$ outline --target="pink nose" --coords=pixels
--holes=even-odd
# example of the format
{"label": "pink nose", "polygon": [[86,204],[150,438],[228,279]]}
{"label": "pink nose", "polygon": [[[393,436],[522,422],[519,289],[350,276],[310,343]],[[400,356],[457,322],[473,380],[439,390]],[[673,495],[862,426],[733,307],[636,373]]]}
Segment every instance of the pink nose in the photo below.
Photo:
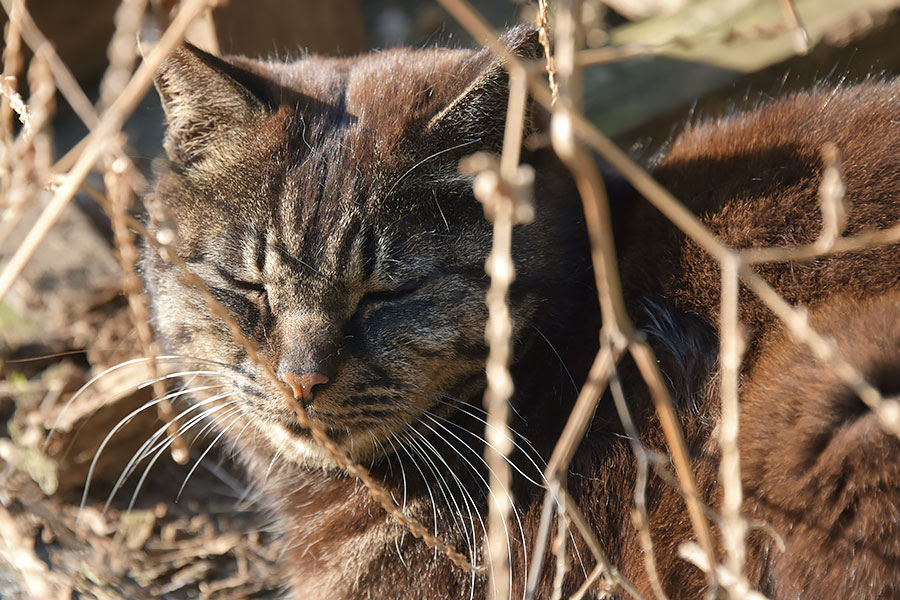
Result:
{"label": "pink nose", "polygon": [[281,378],[291,387],[296,397],[307,402],[311,401],[313,397],[313,391],[314,386],[327,383],[330,378],[320,373],[312,373],[300,374],[289,372],[281,373]]}

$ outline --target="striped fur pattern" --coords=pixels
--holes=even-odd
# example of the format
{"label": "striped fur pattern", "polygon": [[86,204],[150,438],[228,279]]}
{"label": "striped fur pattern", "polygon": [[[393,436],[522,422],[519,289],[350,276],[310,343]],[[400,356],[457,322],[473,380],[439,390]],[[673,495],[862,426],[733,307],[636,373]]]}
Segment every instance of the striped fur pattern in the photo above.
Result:
{"label": "striped fur pattern", "polygon": [[[457,162],[477,150],[500,150],[508,83],[501,63],[487,51],[399,49],[344,59],[306,57],[291,63],[215,58],[189,47],[174,52],[156,82],[169,121],[165,157],[153,196],[176,228],[178,252],[232,314],[275,371],[326,373],[307,410],[349,455],[370,467],[401,507],[481,565],[485,562],[486,469],[483,460],[484,302],[490,229]],[[741,446],[747,516],[773,527],[750,532],[747,571],[750,584],[773,598],[896,597],[900,592],[900,440],[881,431],[872,412],[799,346],[751,294],[743,293],[740,308],[749,339],[742,378]],[[158,333],[167,350],[203,367],[193,372],[194,406],[208,413],[262,488],[286,539],[285,580],[295,598],[483,598],[487,578],[463,572],[416,540],[316,446],[244,351],[176,270],[147,249],[143,264]],[[814,241],[820,227],[817,191],[822,172],[819,150],[825,141],[838,143],[850,200],[849,233],[890,225],[900,220],[900,84],[874,81],[853,87],[826,88],[771,102],[744,114],[690,128],[674,142],[654,173],[726,243],[739,248]],[[508,531],[513,597],[520,597],[541,511],[542,461],[551,453],[598,346],[599,316],[577,190],[551,151],[537,147],[522,154],[536,169],[536,220],[513,233],[517,279],[511,292],[514,339],[515,514]],[[713,510],[719,505],[716,385],[720,275],[716,264],[621,181],[609,182],[628,309],[655,349],[682,420],[701,494]],[[809,305],[813,324],[834,337],[847,358],[889,396],[897,397],[900,368],[900,251],[894,246],[796,264],[778,262],[759,271],[789,301]],[[653,593],[631,516],[636,472],[630,445],[610,398],[604,398],[570,469],[568,487],[616,565],[649,598]],[[661,582],[670,598],[701,598],[707,582],[701,572],[678,557],[678,545],[692,536],[682,496],[664,473],[648,478],[647,504]],[[627,359],[618,372],[644,445],[665,457],[667,450],[646,387]],[[573,594],[594,565],[584,540],[573,532],[564,595]],[[507,31],[503,41],[521,57],[541,52],[533,29]],[[547,556],[538,598],[550,597],[554,573]],[[541,131],[546,117],[530,108],[528,131]],[[609,597],[599,583],[588,597]]]}

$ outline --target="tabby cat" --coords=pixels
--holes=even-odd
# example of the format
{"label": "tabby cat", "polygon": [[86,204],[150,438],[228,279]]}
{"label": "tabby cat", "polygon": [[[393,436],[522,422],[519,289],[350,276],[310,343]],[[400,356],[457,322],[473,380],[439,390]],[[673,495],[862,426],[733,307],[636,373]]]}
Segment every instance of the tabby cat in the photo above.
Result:
{"label": "tabby cat", "polygon": [[[397,49],[350,58],[306,57],[291,63],[213,57],[189,46],[174,51],[155,81],[167,115],[166,162],[151,198],[166,211],[177,233],[177,252],[259,348],[261,354],[343,452],[369,468],[405,511],[483,566],[486,510],[482,399],[484,389],[485,261],[491,242],[490,227],[458,166],[461,158],[478,150],[500,151],[508,82],[502,63],[487,50]],[[746,574],[754,587],[772,598],[887,598],[900,596],[900,440],[882,431],[874,414],[786,332],[750,293],[741,294],[741,316],[749,338],[741,385],[741,447],[747,518],[771,526],[751,530]],[[309,437],[275,387],[177,269],[147,248],[143,263],[159,336],[167,349],[211,373],[197,380],[216,387],[194,401],[214,419],[227,409],[237,416],[219,421],[277,516],[287,547],[280,561],[294,598],[483,598],[488,578],[459,569],[395,521]],[[850,209],[848,233],[893,225],[900,216],[900,83],[870,81],[854,87],[823,88],[765,104],[753,111],[691,128],[676,139],[654,174],[724,242],[737,247],[800,244],[814,240],[822,227],[816,191],[823,174],[819,148],[830,140],[841,150]],[[580,202],[572,180],[555,155],[529,137],[522,158],[535,167],[536,220],[513,233],[517,279],[511,291],[514,340],[515,517],[509,526],[513,597],[521,597],[542,500],[540,468],[551,452],[598,346],[599,317]],[[717,325],[720,281],[717,265],[613,173],[608,180],[629,311],[656,351],[682,419],[701,493],[710,506],[717,507]],[[900,247],[889,246],[803,262],[767,264],[758,270],[788,301],[809,305],[811,321],[887,396],[900,394]],[[653,596],[632,520],[635,463],[611,399],[604,398],[570,470],[568,486],[621,573],[647,596]],[[707,586],[703,573],[677,556],[679,543],[693,538],[682,497],[669,480],[651,474],[647,499],[660,579],[671,598],[699,598]],[[633,364],[623,359],[618,371],[645,446],[667,452],[652,405]],[[593,568],[592,554],[575,532],[563,592],[572,594]],[[535,31],[521,26],[504,34],[503,43],[524,59],[540,56]],[[541,133],[547,117],[532,106],[526,123],[529,133]],[[547,559],[537,597],[550,597],[553,571]]]}

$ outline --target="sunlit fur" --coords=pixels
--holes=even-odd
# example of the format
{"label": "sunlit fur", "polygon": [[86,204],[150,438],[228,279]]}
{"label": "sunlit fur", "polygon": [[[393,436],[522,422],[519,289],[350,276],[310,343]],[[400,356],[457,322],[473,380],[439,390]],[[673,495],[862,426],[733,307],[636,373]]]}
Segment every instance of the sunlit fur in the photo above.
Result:
{"label": "sunlit fur", "polygon": [[[183,47],[165,62],[156,81],[167,115],[166,158],[158,174],[150,216],[168,220],[177,230],[177,251],[277,371],[327,373],[331,382],[317,387],[307,410],[343,451],[367,466],[405,512],[460,549],[475,565],[484,566],[488,471],[484,461],[484,302],[490,229],[457,162],[468,153],[501,148],[508,80],[498,59],[486,50],[393,50],[346,59],[308,57],[291,63],[217,58]],[[744,292],[740,312],[749,336],[744,368],[741,441],[747,515],[772,523],[790,550],[782,553],[765,529],[750,535],[747,572],[750,584],[777,598],[872,595],[886,598],[900,593],[900,475],[896,466],[900,441],[881,431],[873,414],[794,343],[760,303]],[[486,578],[457,568],[386,514],[361,484],[338,469],[302,429],[281,396],[177,269],[146,247],[143,264],[157,331],[167,350],[180,356],[194,404],[181,416],[184,433],[215,430],[213,443],[230,443],[274,510],[287,547],[280,561],[295,598],[456,598],[485,596]],[[692,128],[676,140],[654,173],[725,242],[736,247],[809,243],[820,229],[817,189],[822,170],[819,149],[828,140],[840,147],[851,208],[848,231],[891,225],[899,219],[900,97],[897,83],[870,82],[854,87],[827,88],[769,103],[742,115]],[[536,221],[514,231],[515,284],[510,295],[514,328],[514,515],[506,531],[514,597],[521,597],[541,510],[543,460],[549,458],[598,345],[599,313],[575,184],[547,148],[523,154],[536,169]],[[656,352],[683,424],[701,495],[714,510],[719,506],[716,373],[720,274],[714,262],[614,175],[608,180],[628,308]],[[812,323],[838,337],[839,348],[888,395],[898,395],[898,251],[896,246],[798,264],[780,262],[759,271],[789,301],[811,305]],[[569,471],[568,488],[619,570],[649,597],[652,591],[632,520],[635,469],[630,443],[610,400],[604,397]],[[693,538],[682,497],[665,470],[647,482],[648,513],[662,586],[673,599],[702,597],[707,579],[677,555],[680,542]],[[668,452],[649,397],[633,364],[624,360],[618,372],[643,443],[661,457]],[[571,565],[562,587],[567,597],[579,587],[595,563],[581,535],[569,533]],[[535,32],[523,27],[504,34],[503,43],[523,58],[540,54]],[[137,454],[122,477],[166,449],[163,428]],[[537,597],[549,597],[554,575],[547,555]],[[543,131],[547,116],[530,107],[526,133]]]}
{"label": "sunlit fur", "polygon": [[[456,544],[474,563],[483,564],[485,487],[483,395],[487,277],[483,268],[491,243],[490,226],[458,166],[460,158],[480,150],[499,151],[508,80],[500,61],[487,51],[437,49],[424,51],[396,50],[350,59],[308,58],[289,65],[232,58],[229,64],[184,47],[166,62],[156,82],[170,123],[166,140],[167,159],[152,197],[176,227],[178,253],[233,316],[275,371],[327,373],[330,382],[316,387],[308,417],[323,425],[341,450],[392,484],[401,507]],[[208,408],[227,401],[213,416],[240,438],[232,441],[282,517],[291,552],[326,560],[316,539],[329,529],[291,516],[312,494],[319,515],[340,510],[316,478],[323,476],[344,502],[362,492],[335,471],[332,459],[303,430],[278,391],[179,272],[148,247],[143,261],[158,334],[169,351],[222,364],[222,376],[195,379],[198,385],[223,384],[240,396],[208,401],[219,389],[194,394]],[[525,485],[541,485],[541,455],[546,453],[577,390],[570,371],[588,363],[592,349],[564,362],[575,347],[596,345],[597,317],[581,313],[594,295],[578,196],[552,153],[542,150],[523,156],[538,167],[537,223],[516,230],[514,258],[521,266],[511,293],[515,351],[523,388],[561,408],[547,421],[548,440],[531,441],[516,433],[513,466]],[[411,536],[382,514],[370,534],[403,554],[419,550]],[[290,568],[309,598],[343,589],[320,569],[314,585],[298,560]],[[509,47],[522,56],[536,56],[540,50],[534,31],[522,27],[506,36]],[[523,527],[517,512],[508,532],[510,560],[524,573]],[[460,593],[475,593],[482,581],[466,575],[458,584]],[[356,553],[357,540],[332,552],[336,561]],[[568,334],[581,321],[585,327],[578,337]],[[341,528],[357,518],[343,515]]]}

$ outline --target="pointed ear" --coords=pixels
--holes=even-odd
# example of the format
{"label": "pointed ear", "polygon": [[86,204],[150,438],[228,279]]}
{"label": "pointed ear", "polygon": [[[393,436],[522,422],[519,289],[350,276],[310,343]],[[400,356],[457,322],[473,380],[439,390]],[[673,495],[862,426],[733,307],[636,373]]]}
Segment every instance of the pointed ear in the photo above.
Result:
{"label": "pointed ear", "polygon": [[261,81],[252,74],[192,46],[187,44],[175,49],[159,68],[155,82],[167,120],[165,150],[171,161],[185,165],[203,161],[220,159],[229,154],[228,149],[240,141],[242,131],[248,131],[251,124],[265,114],[266,108]]}
{"label": "pointed ear", "polygon": [[[502,59],[486,48],[468,58],[462,66],[463,80],[469,84],[442,110],[429,121],[425,129],[426,135],[434,135],[446,139],[465,141],[480,139],[484,147],[497,150],[502,143],[509,93],[509,76]],[[539,59],[543,52],[536,28],[528,25],[520,25],[504,33],[499,39],[514,56],[528,60]],[[530,124],[530,101],[526,115],[526,134]]]}

